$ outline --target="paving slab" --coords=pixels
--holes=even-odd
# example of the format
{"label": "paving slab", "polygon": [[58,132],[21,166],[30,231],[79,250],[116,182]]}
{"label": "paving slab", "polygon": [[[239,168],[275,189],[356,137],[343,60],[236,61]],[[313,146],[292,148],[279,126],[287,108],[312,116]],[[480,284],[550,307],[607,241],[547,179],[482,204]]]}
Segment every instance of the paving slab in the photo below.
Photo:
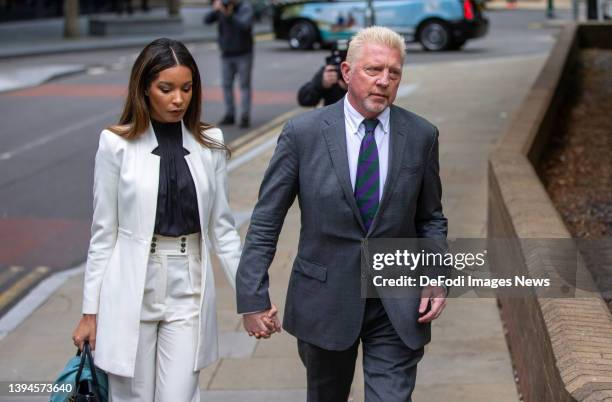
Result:
{"label": "paving slab", "polygon": [[252,356],[257,345],[257,341],[255,338],[251,337],[244,331],[239,331],[235,332],[224,332],[220,333],[219,342],[219,356],[222,358],[235,359],[248,358]]}
{"label": "paving slab", "polygon": [[265,391],[258,390],[244,391],[202,391],[201,396],[203,401],[210,402],[247,401],[252,402],[302,402],[306,400],[306,391],[302,389],[297,390]]}
{"label": "paving slab", "polygon": [[220,364],[211,384],[209,389],[214,390],[272,390],[305,389],[306,383],[306,373],[302,364],[297,355],[285,357],[277,357],[259,358],[253,357],[249,359],[223,359]]}

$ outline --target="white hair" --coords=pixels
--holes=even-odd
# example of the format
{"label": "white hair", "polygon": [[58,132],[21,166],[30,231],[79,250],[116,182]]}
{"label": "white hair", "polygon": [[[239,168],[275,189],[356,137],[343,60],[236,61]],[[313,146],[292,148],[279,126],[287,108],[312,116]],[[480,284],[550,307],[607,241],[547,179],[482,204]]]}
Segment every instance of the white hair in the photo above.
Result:
{"label": "white hair", "polygon": [[404,38],[394,31],[388,28],[380,26],[372,26],[361,30],[350,40],[346,60],[350,65],[355,60],[363,47],[366,43],[382,45],[392,49],[396,49],[400,52],[402,65],[404,62],[406,48]]}

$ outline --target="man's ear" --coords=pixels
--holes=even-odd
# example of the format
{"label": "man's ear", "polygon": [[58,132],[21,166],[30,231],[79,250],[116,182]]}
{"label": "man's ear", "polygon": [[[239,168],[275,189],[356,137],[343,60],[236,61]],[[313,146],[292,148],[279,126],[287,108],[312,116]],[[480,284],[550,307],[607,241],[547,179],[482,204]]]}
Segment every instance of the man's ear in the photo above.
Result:
{"label": "man's ear", "polygon": [[351,67],[349,63],[345,61],[343,61],[340,66],[340,68],[344,82],[348,84],[350,79],[351,71]]}

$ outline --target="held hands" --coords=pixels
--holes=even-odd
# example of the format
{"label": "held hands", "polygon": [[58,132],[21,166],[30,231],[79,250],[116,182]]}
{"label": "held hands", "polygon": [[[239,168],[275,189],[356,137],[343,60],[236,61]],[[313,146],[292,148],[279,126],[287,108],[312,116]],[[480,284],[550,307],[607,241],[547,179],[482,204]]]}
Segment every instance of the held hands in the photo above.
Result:
{"label": "held hands", "polygon": [[243,315],[243,325],[249,336],[254,336],[258,339],[263,338],[267,339],[275,332],[281,332],[281,327],[280,322],[277,316],[278,311],[276,305],[272,303],[272,307],[268,310]]}
{"label": "held hands", "polygon": [[72,339],[75,346],[77,346],[82,352],[83,346],[85,341],[89,341],[90,346],[91,350],[95,350],[96,332],[96,314],[84,314],[80,320],[76,328],[73,333]]}
{"label": "held hands", "polygon": [[[443,287],[433,286],[427,286],[422,289],[421,295],[421,299],[419,307],[419,312],[420,316],[417,321],[420,323],[428,323],[439,317],[446,305],[446,291]],[[428,304],[430,308],[428,310]]]}

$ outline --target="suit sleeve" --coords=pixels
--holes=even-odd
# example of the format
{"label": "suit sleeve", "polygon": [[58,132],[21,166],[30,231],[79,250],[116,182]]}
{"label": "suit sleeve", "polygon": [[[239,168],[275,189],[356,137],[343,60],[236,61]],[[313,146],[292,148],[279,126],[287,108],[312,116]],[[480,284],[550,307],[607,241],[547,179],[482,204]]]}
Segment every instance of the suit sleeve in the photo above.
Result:
{"label": "suit sleeve", "polygon": [[[446,239],[447,235],[447,220],[443,213],[441,200],[442,196],[442,188],[439,173],[439,154],[438,129],[434,128],[433,140],[429,152],[418,201],[416,220],[416,225],[417,235],[420,239],[420,243],[421,247],[429,252],[436,253],[444,253],[448,251],[448,247]],[[428,269],[427,275],[431,277],[436,277],[439,275],[449,275],[451,267],[445,266],[441,266]]]}
{"label": "suit sleeve", "polygon": [[101,135],[98,149],[95,159],[93,196],[94,202],[93,220],[91,230],[91,237],[85,270],[82,314],[98,314],[100,291],[104,274],[116,243],[118,226],[118,183],[120,168],[120,163],[110,143],[114,134],[103,130]]}
{"label": "suit sleeve", "polygon": [[265,174],[260,188],[259,197],[252,215],[249,229],[246,237],[244,250],[239,264],[236,284],[238,313],[241,314],[269,309],[271,305],[269,295],[269,280],[268,271],[275,254],[279,235],[288,210],[294,201],[298,191],[298,179],[299,163],[292,122],[290,120],[285,126],[280,136],[274,153]]}
{"label": "suit sleeve", "polygon": [[441,199],[442,197],[442,191],[441,182],[439,174],[439,158],[438,131],[436,127],[432,143],[429,150],[417,206],[416,223],[416,228],[418,237],[423,238],[446,238],[447,234],[447,220],[443,214]]}
{"label": "suit sleeve", "polygon": [[241,253],[241,242],[229,204],[229,187],[227,177],[227,172],[225,155],[223,152],[215,151],[216,163],[215,175],[216,187],[208,231],[210,242],[214,252],[218,258],[225,275],[234,290],[236,286],[236,273]]}

